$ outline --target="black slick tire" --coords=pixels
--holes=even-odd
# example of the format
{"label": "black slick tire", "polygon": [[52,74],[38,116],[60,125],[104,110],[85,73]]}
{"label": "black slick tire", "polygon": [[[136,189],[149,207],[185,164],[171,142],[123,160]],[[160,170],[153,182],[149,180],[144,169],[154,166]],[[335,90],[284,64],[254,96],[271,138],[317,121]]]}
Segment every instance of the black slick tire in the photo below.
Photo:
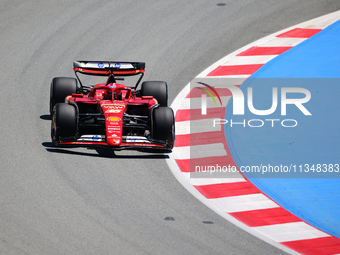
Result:
{"label": "black slick tire", "polygon": [[76,79],[75,78],[65,77],[56,77],[52,79],[50,91],[50,113],[52,114],[53,109],[54,107],[57,103],[61,103],[65,101],[65,97],[72,94],[73,93],[77,93],[78,84]]}
{"label": "black slick tire", "polygon": [[51,134],[52,140],[55,144],[59,142],[60,139],[67,137],[71,137],[76,135],[77,131],[77,115],[76,108],[73,106],[66,103],[58,103],[54,106],[52,118],[52,123]]}
{"label": "black slick tire", "polygon": [[151,135],[153,139],[161,140],[167,143],[167,149],[172,149],[174,145],[175,135],[175,129],[174,125],[175,123],[173,110],[169,107],[164,107],[160,106],[152,111],[152,128]]}
{"label": "black slick tire", "polygon": [[168,94],[167,83],[163,81],[146,81],[142,83],[141,90],[141,96],[152,96],[157,99],[157,100],[161,107],[162,106],[168,106]]}

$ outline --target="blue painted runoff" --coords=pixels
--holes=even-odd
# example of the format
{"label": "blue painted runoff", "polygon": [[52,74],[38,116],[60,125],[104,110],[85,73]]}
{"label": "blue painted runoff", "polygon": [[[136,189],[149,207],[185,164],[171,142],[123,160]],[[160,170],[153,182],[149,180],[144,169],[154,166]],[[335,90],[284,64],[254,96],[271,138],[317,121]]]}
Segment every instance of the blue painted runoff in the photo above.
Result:
{"label": "blue painted runoff", "polygon": [[[238,166],[246,177],[273,200],[308,223],[330,234],[340,238],[340,89],[340,20],[302,43],[278,56],[266,64],[254,74],[240,87],[245,97],[245,110],[244,115],[233,115],[232,102],[227,105],[225,119],[229,121],[225,126],[225,137],[228,143],[231,154]],[[253,92],[253,107],[258,110],[267,110],[273,106],[274,111],[268,115],[253,114],[249,109],[248,105],[249,87]],[[282,101],[286,102],[286,115],[283,114]],[[300,100],[301,104],[295,105],[292,100]],[[291,88],[302,88],[294,93]],[[307,100],[309,90],[311,98]],[[281,95],[289,101],[282,100]]]}

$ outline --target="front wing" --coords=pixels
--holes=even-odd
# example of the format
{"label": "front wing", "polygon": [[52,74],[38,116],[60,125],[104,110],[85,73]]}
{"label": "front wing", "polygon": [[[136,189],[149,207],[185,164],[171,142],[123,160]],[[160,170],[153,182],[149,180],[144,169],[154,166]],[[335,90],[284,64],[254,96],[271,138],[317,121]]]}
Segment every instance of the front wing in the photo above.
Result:
{"label": "front wing", "polygon": [[140,136],[123,136],[121,144],[116,146],[110,145],[106,142],[106,138],[105,135],[83,135],[79,137],[74,137],[64,138],[59,141],[56,145],[59,147],[102,147],[115,150],[130,149],[170,149],[164,141],[157,140]]}

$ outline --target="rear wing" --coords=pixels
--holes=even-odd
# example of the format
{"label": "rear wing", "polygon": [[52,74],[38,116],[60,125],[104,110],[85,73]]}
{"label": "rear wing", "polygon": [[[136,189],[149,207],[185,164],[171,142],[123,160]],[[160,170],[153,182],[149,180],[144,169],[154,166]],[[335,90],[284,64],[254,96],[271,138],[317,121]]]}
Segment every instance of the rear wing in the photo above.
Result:
{"label": "rear wing", "polygon": [[140,74],[145,72],[145,62],[128,62],[94,61],[73,61],[73,68],[76,73],[77,72],[90,75],[109,76],[112,70],[115,76],[127,76]]}
{"label": "rear wing", "polygon": [[138,80],[135,86],[135,90],[136,89],[142,78],[144,74],[145,70],[145,62],[130,62],[108,61],[73,61],[73,68],[76,76],[82,87],[83,87],[81,82],[77,74],[78,73],[87,75],[100,76],[109,76],[112,74],[115,76],[125,76],[142,75]]}

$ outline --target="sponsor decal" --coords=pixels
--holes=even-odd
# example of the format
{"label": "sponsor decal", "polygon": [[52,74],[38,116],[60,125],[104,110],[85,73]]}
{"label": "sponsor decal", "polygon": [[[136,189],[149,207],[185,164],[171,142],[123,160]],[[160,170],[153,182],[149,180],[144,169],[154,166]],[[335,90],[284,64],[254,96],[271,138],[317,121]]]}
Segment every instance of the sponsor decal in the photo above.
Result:
{"label": "sponsor decal", "polygon": [[105,113],[118,113],[124,110],[125,109],[125,105],[102,105],[102,108]]}
{"label": "sponsor decal", "polygon": [[108,130],[108,132],[109,134],[116,133],[120,134],[121,133],[120,130]]}
{"label": "sponsor decal", "polygon": [[94,135],[92,138],[93,141],[99,141],[101,137],[97,135]]}
{"label": "sponsor decal", "polygon": [[108,126],[119,126],[119,122],[114,122],[110,121],[109,123],[108,121]]}
{"label": "sponsor decal", "polygon": [[122,111],[122,110],[109,109],[104,112],[106,113],[118,113]]}
{"label": "sponsor decal", "polygon": [[116,144],[119,144],[121,140],[119,139],[121,138],[112,138],[114,139],[110,138],[108,139],[112,139],[112,142]]}
{"label": "sponsor decal", "polygon": [[117,122],[121,120],[121,118],[120,117],[112,116],[111,117],[107,117],[107,119],[108,121]]}
{"label": "sponsor decal", "polygon": [[119,63],[115,63],[114,66],[116,68],[120,68],[121,66],[121,64]]}
{"label": "sponsor decal", "polygon": [[113,130],[120,131],[121,129],[121,127],[119,126],[112,126],[107,128],[109,129],[107,130]]}
{"label": "sponsor decal", "polygon": [[104,92],[104,90],[98,89],[100,90],[96,90],[96,92],[95,97],[100,98],[103,96]]}
{"label": "sponsor decal", "polygon": [[104,68],[104,63],[98,63],[98,67],[100,68]]}

